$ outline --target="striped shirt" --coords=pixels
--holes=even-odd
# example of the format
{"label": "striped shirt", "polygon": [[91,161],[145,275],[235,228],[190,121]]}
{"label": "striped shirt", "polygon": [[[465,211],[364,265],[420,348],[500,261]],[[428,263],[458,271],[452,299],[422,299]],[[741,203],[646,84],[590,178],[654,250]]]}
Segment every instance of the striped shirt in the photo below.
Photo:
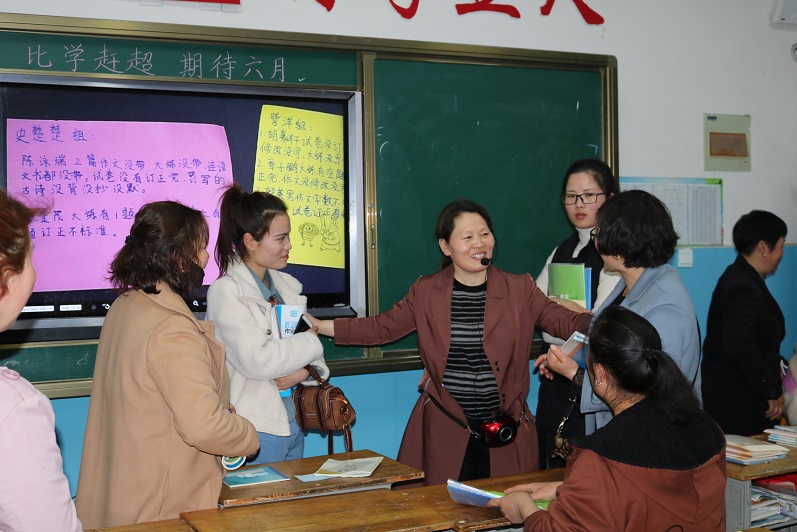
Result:
{"label": "striped shirt", "polygon": [[499,394],[496,380],[483,346],[483,330],[486,295],[486,282],[479,286],[466,286],[455,280],[451,303],[451,335],[450,348],[442,384],[459,403],[468,418],[476,420],[490,419],[500,408]]}

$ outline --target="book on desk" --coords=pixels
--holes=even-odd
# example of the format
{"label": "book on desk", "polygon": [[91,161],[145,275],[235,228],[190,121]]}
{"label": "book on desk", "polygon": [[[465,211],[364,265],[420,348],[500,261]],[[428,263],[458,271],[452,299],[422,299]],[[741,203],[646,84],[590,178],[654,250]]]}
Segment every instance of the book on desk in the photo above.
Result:
{"label": "book on desk", "polygon": [[750,465],[764,463],[784,458],[790,449],[777,444],[752,438],[736,435],[726,435],[726,461],[743,465]]}
{"label": "book on desk", "polygon": [[247,486],[252,486],[256,485],[289,480],[289,477],[283,474],[272,467],[268,466],[260,466],[258,467],[245,469],[234,472],[227,473],[224,479],[224,484],[232,488]]}

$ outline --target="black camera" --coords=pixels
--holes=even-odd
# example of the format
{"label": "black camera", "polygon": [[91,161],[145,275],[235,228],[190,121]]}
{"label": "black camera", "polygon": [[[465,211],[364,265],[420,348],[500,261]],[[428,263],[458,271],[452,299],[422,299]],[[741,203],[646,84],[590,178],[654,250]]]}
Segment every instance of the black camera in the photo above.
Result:
{"label": "black camera", "polygon": [[518,422],[508,415],[501,415],[486,421],[484,421],[480,424],[478,432],[481,442],[488,447],[499,447],[507,445],[513,442],[517,433]]}

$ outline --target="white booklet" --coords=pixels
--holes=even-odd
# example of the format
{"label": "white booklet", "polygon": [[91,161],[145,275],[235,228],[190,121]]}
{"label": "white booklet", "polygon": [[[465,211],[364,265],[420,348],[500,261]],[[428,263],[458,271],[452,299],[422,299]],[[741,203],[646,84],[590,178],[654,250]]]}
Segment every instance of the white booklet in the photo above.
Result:
{"label": "white booklet", "polygon": [[383,457],[378,457],[364,458],[338,461],[340,460],[329,459],[323,464],[315,474],[330,477],[369,477],[381,462]]}

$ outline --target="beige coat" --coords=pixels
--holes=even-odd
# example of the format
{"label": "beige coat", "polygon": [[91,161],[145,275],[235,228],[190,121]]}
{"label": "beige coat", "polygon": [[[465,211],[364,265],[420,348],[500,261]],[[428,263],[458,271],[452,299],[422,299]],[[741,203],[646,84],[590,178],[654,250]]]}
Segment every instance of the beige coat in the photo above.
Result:
{"label": "beige coat", "polygon": [[213,508],[217,503],[224,475],[219,455],[246,455],[258,449],[257,432],[247,420],[229,412],[229,382],[223,346],[215,340],[212,322],[197,321],[181,298],[165,285],[159,284],[160,294],[153,295],[133,290],[117,299],[106,317],[99,342],[77,493],[77,510],[85,528],[97,528],[174,518],[184,511]]}

